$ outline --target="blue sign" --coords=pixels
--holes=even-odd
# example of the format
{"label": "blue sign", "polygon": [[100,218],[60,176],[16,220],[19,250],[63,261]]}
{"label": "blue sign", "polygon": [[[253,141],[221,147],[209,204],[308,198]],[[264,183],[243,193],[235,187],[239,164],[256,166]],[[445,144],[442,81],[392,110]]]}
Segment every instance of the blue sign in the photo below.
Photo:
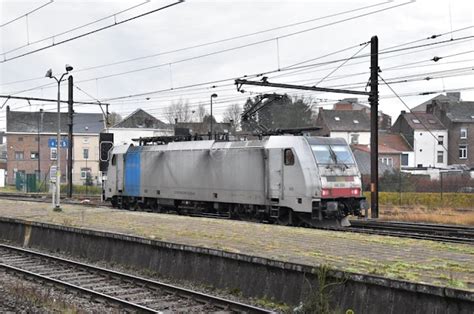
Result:
{"label": "blue sign", "polygon": [[48,141],[48,147],[52,148],[56,148],[57,146],[57,140],[54,138],[50,138]]}
{"label": "blue sign", "polygon": [[[50,138],[48,141],[48,147],[52,148],[56,148],[57,146],[57,139],[55,138]],[[68,148],[69,144],[68,140],[66,139],[61,139],[60,143],[60,147],[63,148]]]}

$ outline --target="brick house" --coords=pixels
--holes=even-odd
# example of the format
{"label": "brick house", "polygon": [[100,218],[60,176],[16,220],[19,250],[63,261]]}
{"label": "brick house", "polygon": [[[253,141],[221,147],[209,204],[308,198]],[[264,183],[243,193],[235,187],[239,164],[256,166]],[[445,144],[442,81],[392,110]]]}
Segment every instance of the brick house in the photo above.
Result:
{"label": "brick house", "polygon": [[436,116],[430,113],[420,112],[407,113],[403,110],[390,130],[392,133],[399,134],[404,138],[413,149],[413,163],[415,167],[440,168],[446,168],[448,163],[448,144],[449,142],[447,129]]}
{"label": "brick house", "polygon": [[[48,184],[51,166],[56,164],[58,156],[58,150],[54,147],[49,147],[49,143],[50,139],[56,139],[57,133],[57,113],[53,112],[33,112],[11,111],[7,105],[6,120],[7,160],[7,184],[15,184],[16,177],[20,173],[24,175],[29,174],[36,174],[37,180]],[[74,143],[77,137],[83,136],[98,137],[99,130],[103,129],[104,125],[102,114],[92,114],[74,113],[73,138]],[[66,182],[67,155],[67,149],[60,149],[61,167],[61,182]],[[61,113],[61,140],[67,140],[68,120],[67,113]],[[90,164],[98,163],[98,144],[90,147],[90,156],[97,156],[97,158],[90,158]],[[78,168],[75,165],[77,153],[73,150],[73,172]],[[81,145],[74,145],[74,150],[78,149],[82,149]],[[92,133],[87,130],[92,130]]]}
{"label": "brick house", "polygon": [[[405,167],[411,166],[409,161],[413,162],[413,153],[412,149],[406,140],[401,135],[384,132],[379,132],[379,142],[378,146],[379,158],[378,165],[379,163],[379,173],[382,174],[386,171],[392,171],[396,170],[398,171]],[[370,174],[370,145],[362,145],[351,145],[352,150],[356,158],[360,170],[362,174],[366,175]]]}

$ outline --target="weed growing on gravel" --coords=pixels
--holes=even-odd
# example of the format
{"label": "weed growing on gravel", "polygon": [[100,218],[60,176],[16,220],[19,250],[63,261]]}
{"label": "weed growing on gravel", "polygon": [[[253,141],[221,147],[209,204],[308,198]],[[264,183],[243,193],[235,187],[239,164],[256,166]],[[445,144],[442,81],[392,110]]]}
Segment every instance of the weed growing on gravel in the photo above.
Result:
{"label": "weed growing on gravel", "polygon": [[52,289],[43,287],[44,288],[40,289],[28,286],[22,283],[16,283],[10,287],[7,287],[7,289],[14,299],[16,304],[30,304],[31,308],[30,310],[34,312],[40,309],[46,310],[48,312],[52,312],[69,313],[73,314],[81,312],[74,306],[69,304],[66,302],[61,300],[57,300],[52,294]]}
{"label": "weed growing on gravel", "polygon": [[262,298],[258,298],[260,299],[255,300],[255,304],[258,306],[266,308],[270,308],[280,313],[292,313],[291,308],[287,305],[288,304],[275,302],[273,299],[269,299],[269,298],[265,296]]}

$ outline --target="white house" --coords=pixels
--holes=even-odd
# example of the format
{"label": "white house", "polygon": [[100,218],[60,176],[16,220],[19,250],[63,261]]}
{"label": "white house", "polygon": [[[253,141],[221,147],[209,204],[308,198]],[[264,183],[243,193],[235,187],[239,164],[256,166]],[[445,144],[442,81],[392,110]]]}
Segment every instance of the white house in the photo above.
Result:
{"label": "white house", "polygon": [[141,137],[164,136],[174,135],[174,130],[167,124],[149,114],[142,109],[138,109],[125,118],[120,122],[108,129],[109,133],[114,133],[114,145],[135,144],[138,142],[133,142],[133,140]]}
{"label": "white house", "polygon": [[397,132],[404,137],[413,148],[414,158],[413,162],[415,167],[440,168],[446,168],[448,163],[448,131],[440,121],[433,114],[421,112],[407,113],[403,110],[392,128],[392,132]]}
{"label": "white house", "polygon": [[370,116],[363,110],[324,110],[321,108],[319,112],[316,124],[322,128],[317,134],[323,136],[327,136],[335,138],[344,138],[348,144],[370,145]]}

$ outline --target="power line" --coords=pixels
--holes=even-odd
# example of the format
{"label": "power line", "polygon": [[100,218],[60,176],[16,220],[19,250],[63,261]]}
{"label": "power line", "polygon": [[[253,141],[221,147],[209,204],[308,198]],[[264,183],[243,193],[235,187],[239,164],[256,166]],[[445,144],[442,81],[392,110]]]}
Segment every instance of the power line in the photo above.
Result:
{"label": "power line", "polygon": [[52,3],[53,3],[54,0],[50,0],[50,1],[44,4],[43,4],[36,8],[31,10],[26,13],[0,25],[0,29],[1,28],[10,24],[24,17],[26,17],[31,14]]}
{"label": "power line", "polygon": [[[3,53],[4,58],[0,62],[3,63],[19,58],[41,51],[78,39],[110,28],[119,25],[123,24],[128,22],[148,15],[157,12],[171,7],[184,2],[184,0],[178,0],[178,1],[168,5],[143,13],[121,21],[114,21],[114,23],[82,34],[68,38],[64,40],[51,44],[52,45],[42,47],[25,53],[21,54],[8,58],[6,58],[6,53]],[[54,40],[54,35],[53,38]]]}
{"label": "power line", "polygon": [[[296,26],[301,25],[319,20],[325,19],[358,11],[392,2],[393,1],[387,1],[377,4],[371,5],[349,10],[340,12],[333,14],[302,21],[288,24],[254,32],[222,39],[205,43],[194,45],[176,49],[144,56],[95,66],[92,66],[80,69],[75,70],[76,73],[79,72],[126,63],[145,59],[159,56],[174,53],[203,47],[225,42],[261,34],[277,30]],[[0,85],[8,85],[30,81],[35,80],[41,79],[44,77],[37,77],[28,79],[9,82],[1,84]],[[118,13],[125,12],[122,11]],[[112,17],[109,16],[105,18]],[[90,25],[90,23],[85,25]],[[58,34],[54,36],[61,35]],[[98,22],[96,21],[91,23]],[[50,39],[51,37],[46,38]]]}
{"label": "power line", "polygon": [[[345,59],[337,59],[328,61],[298,66],[291,68],[286,67],[286,68],[272,70],[266,72],[247,75],[247,77],[257,77],[274,73],[289,71],[296,69],[305,69],[327,65],[347,60]],[[458,42],[466,40],[471,40],[474,36],[464,36],[466,37],[456,38],[450,40],[408,47],[383,52],[379,52],[379,54],[385,54],[413,49],[429,47],[436,45],[441,45],[449,43],[448,45],[453,45],[453,42]],[[77,83],[82,83],[122,75],[157,67],[169,65],[170,63],[165,63],[155,66],[122,72],[78,81]],[[43,88],[48,88],[54,86],[54,82],[23,90],[9,93],[10,95],[14,95],[38,89]],[[196,59],[203,56],[198,56],[190,58],[184,59],[173,62],[171,64]],[[371,54],[366,54],[354,57],[354,59],[367,57]],[[146,93],[137,94],[138,96],[142,96],[146,94],[153,94],[153,92],[148,92]],[[159,90],[159,92],[176,89],[176,88]],[[208,83],[222,82],[226,80],[220,80],[218,81],[212,81]],[[227,80],[235,80],[240,77],[233,77]],[[334,51],[335,54],[342,50]],[[408,54],[413,53],[418,53],[416,52],[408,52]],[[388,58],[397,56],[389,56]],[[205,85],[204,83],[199,85]]]}
{"label": "power line", "polygon": [[[121,75],[143,71],[156,68],[193,60],[218,54],[249,47],[265,43],[274,41],[278,39],[285,38],[293,36],[340,23],[385,11],[412,3],[412,1],[408,2],[373,11],[336,21],[310,28],[291,33],[286,34],[271,38],[229,48],[201,55],[183,59],[172,62],[168,62],[161,64],[132,70],[113,74],[94,79],[100,79],[113,77]],[[115,63],[92,67],[76,70],[76,72],[94,69],[105,66],[119,64],[125,62],[117,62]],[[203,44],[201,45],[193,46],[162,53],[161,54],[166,54],[196,47],[208,45],[209,44]],[[37,87],[38,88],[52,85],[50,84]],[[141,59],[139,58],[129,60],[131,61]],[[221,41],[227,41],[232,39],[225,39]],[[160,55],[160,54],[155,54],[155,56]],[[24,90],[27,91],[34,89]],[[84,80],[80,82],[86,82]]]}
{"label": "power line", "polygon": [[[395,91],[383,78],[380,74],[378,75],[383,82],[402,103],[409,111],[412,114],[417,118],[418,118],[416,115],[408,106],[403,100]],[[439,144],[438,138],[432,132],[424,123],[422,120],[423,119],[418,119],[420,123],[432,136],[438,143]],[[444,142],[440,145],[444,148],[448,155],[450,155],[450,151],[448,149],[444,144]]]}
{"label": "power line", "polygon": [[349,61],[351,60],[363,50],[369,45],[369,42],[368,42],[354,54],[349,58],[348,58],[342,63],[338,66],[336,68],[321,79],[315,84],[313,85],[317,86],[321,83],[327,78],[334,73],[343,66]]}

